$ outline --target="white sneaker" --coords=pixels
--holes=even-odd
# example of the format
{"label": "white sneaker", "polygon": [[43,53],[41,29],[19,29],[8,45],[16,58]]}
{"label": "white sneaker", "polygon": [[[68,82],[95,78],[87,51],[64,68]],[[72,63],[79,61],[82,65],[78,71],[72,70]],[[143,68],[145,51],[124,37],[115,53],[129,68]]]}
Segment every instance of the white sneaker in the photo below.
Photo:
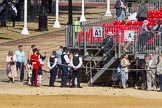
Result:
{"label": "white sneaker", "polygon": [[139,89],[138,88],[135,84],[135,89]]}

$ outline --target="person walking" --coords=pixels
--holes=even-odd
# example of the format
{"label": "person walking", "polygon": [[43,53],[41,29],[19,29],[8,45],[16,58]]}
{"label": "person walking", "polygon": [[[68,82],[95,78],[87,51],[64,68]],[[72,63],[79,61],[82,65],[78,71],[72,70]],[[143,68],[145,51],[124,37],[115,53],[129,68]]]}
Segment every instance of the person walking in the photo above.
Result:
{"label": "person walking", "polygon": [[20,81],[21,83],[24,79],[24,65],[27,63],[26,58],[25,52],[23,51],[23,47],[24,46],[20,45],[19,44],[18,49],[19,50],[15,51],[16,61],[17,59],[16,66],[17,71],[20,71]]}
{"label": "person walking", "polygon": [[111,50],[112,46],[113,48],[114,41],[112,36],[113,36],[112,32],[108,32],[107,36],[106,36],[101,44],[101,48],[102,48],[104,52],[104,56],[105,54],[108,58],[109,57],[111,56],[111,52],[108,51]]}
{"label": "person walking", "polygon": [[125,89],[127,87],[128,73],[129,72],[128,68],[130,65],[130,63],[128,59],[128,55],[127,54],[123,54],[122,57],[120,64],[121,66],[121,73],[122,87]]}
{"label": "person walking", "polygon": [[71,62],[72,70],[72,86],[70,87],[76,87],[75,82],[75,78],[77,78],[77,88],[82,88],[80,85],[80,78],[81,72],[81,68],[83,61],[82,63],[82,59],[79,55],[79,50],[75,50],[74,53],[74,55]]}
{"label": "person walking", "polygon": [[11,80],[14,84],[15,80],[16,75],[17,77],[16,64],[16,57],[13,53],[13,51],[9,50],[7,57],[6,55],[7,68],[11,68],[6,70],[7,72],[8,79],[9,83]]}
{"label": "person walking", "polygon": [[162,55],[159,55],[158,59],[159,61],[157,65],[157,74],[159,75],[160,85],[160,92],[162,92]]}
{"label": "person walking", "polygon": [[53,51],[51,56],[49,57],[48,62],[48,67],[50,71],[50,78],[49,83],[49,87],[54,87],[55,79],[56,81],[57,69],[57,60],[58,60],[56,56],[56,51]]}
{"label": "person walking", "polygon": [[62,63],[62,67],[61,65],[62,70],[61,83],[61,87],[66,87],[67,85],[66,86],[68,75],[68,65],[70,62],[68,56],[69,51],[67,47],[64,47],[63,50],[63,54],[61,55]]}
{"label": "person walking", "polygon": [[147,90],[150,91],[152,86],[153,86],[153,90],[156,90],[156,74],[157,62],[156,58],[155,58],[153,53],[149,53],[149,59],[146,63],[147,78]]}

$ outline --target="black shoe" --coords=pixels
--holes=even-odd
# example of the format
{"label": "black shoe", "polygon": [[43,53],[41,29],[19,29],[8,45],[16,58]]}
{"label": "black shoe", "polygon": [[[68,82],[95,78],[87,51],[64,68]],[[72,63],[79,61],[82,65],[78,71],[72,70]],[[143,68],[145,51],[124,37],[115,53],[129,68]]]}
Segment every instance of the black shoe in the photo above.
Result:
{"label": "black shoe", "polygon": [[77,86],[77,88],[82,88],[82,86]]}
{"label": "black shoe", "polygon": [[71,88],[75,88],[77,86],[73,86],[72,84]]}
{"label": "black shoe", "polygon": [[49,87],[54,87],[54,85],[49,85]]}
{"label": "black shoe", "polygon": [[20,80],[20,82],[23,82],[23,80]]}

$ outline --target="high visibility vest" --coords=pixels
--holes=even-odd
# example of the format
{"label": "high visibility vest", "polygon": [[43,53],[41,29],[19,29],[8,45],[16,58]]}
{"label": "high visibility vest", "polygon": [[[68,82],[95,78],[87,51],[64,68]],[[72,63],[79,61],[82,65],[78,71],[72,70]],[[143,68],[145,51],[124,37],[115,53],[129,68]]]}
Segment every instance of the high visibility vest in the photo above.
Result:
{"label": "high visibility vest", "polygon": [[75,27],[74,28],[74,32],[80,32],[81,31],[80,22],[81,21],[75,21],[74,25]]}

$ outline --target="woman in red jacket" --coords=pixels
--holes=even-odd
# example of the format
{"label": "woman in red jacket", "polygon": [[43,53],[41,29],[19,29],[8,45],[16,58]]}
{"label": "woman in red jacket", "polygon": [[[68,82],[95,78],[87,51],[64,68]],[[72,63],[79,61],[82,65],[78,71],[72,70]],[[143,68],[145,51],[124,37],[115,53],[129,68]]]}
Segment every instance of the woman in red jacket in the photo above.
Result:
{"label": "woman in red jacket", "polygon": [[32,86],[34,81],[34,86],[38,86],[38,80],[37,82],[38,76],[38,68],[42,66],[41,65],[37,54],[36,54],[38,50],[39,49],[35,48],[33,49],[33,53],[30,58],[30,63],[32,66],[32,75],[31,84]]}

